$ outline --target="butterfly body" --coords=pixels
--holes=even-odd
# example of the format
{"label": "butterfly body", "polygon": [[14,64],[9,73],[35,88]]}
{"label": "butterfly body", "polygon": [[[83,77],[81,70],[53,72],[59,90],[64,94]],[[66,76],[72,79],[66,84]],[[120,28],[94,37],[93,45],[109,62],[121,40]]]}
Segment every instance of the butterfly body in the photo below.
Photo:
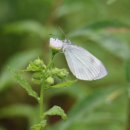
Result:
{"label": "butterfly body", "polygon": [[106,76],[107,75],[107,71],[102,63],[102,62],[89,52],[81,47],[78,46],[73,44],[68,40],[65,39],[64,41],[58,40],[60,41],[62,45],[61,49],[65,55],[65,57],[66,59],[71,72],[72,72],[72,73],[77,79],[84,80],[95,80],[100,79]]}

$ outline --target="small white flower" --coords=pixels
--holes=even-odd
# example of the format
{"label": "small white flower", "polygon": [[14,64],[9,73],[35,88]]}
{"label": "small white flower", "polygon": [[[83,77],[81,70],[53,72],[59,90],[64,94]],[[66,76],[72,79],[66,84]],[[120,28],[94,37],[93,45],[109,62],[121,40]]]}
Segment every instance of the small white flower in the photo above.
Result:
{"label": "small white flower", "polygon": [[53,49],[57,50],[61,50],[63,46],[63,42],[62,41],[58,39],[50,38],[50,47]]}

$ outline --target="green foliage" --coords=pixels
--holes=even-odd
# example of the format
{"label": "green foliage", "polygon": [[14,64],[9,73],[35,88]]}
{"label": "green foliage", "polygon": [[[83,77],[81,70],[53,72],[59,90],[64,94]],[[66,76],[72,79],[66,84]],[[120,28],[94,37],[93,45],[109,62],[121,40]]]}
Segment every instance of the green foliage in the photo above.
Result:
{"label": "green foliage", "polygon": [[46,120],[45,120],[41,121],[41,122],[37,124],[32,126],[31,129],[34,130],[40,130],[46,126],[47,124]]}
{"label": "green foliage", "polygon": [[127,59],[128,58],[130,54],[129,51],[129,47],[128,43],[116,36],[112,36],[114,35],[110,33],[112,32],[107,32],[107,28],[110,29],[108,28],[109,26],[113,29],[115,29],[111,27],[113,26],[107,25],[107,27],[104,26],[103,28],[99,28],[95,27],[95,29],[92,25],[92,29],[90,28],[89,27],[84,29],[73,32],[70,35],[69,33],[70,37],[72,37],[83,36],[88,39],[96,43],[102,47],[109,51],[113,54],[123,59]]}
{"label": "green foliage", "polygon": [[[13,77],[9,71],[8,67],[11,67],[22,79],[26,79],[27,84],[31,82],[30,87],[35,87],[39,89],[37,86],[41,85],[41,80],[42,76],[41,72],[31,72],[32,67],[29,71],[25,71],[25,76],[21,71],[19,74],[18,70],[25,68],[28,63],[32,64],[33,60],[42,53],[42,57],[44,57],[44,64],[48,63],[48,41],[49,37],[64,37],[58,27],[59,26],[63,29],[67,37],[76,44],[79,44],[91,52],[103,62],[107,68],[109,74],[105,79],[91,82],[84,82],[80,81],[73,85],[73,81],[66,80],[67,75],[63,71],[59,77],[59,73],[63,69],[59,69],[57,73],[52,72],[58,68],[56,67],[47,72],[49,74],[46,78],[45,84],[47,84],[46,89],[51,88],[63,88],[61,89],[50,89],[46,95],[45,101],[49,106],[51,98],[55,103],[55,98],[58,96],[56,103],[59,102],[68,110],[68,120],[59,122],[52,126],[51,124],[44,129],[49,130],[61,130],[63,127],[63,130],[106,130],[128,130],[129,122],[129,110],[128,106],[130,106],[128,102],[129,84],[129,70],[130,66],[129,61],[130,51],[130,19],[129,15],[130,9],[130,0],[81,0],[83,1],[75,0],[76,1],[70,0],[39,0],[35,1],[31,0],[0,0],[0,107],[0,130],[7,124],[7,128],[11,123],[12,118],[19,117],[26,117],[29,122],[29,127],[37,123],[40,127],[44,124],[43,120],[38,122],[39,118],[39,106],[32,101],[28,100],[26,96],[20,92],[21,96],[19,100],[17,93],[19,88],[14,83]],[[60,68],[66,68],[66,63],[61,54],[54,60],[55,64]],[[30,102],[34,105],[28,106],[23,104],[19,105],[21,101],[25,103]],[[16,129],[22,129],[17,124]],[[28,76],[33,80],[27,81]],[[4,120],[3,119],[9,120],[9,123]],[[15,129],[10,127],[9,130]],[[36,49],[40,47],[40,51]],[[19,103],[17,105],[16,98]],[[15,102],[15,106],[11,105]],[[17,123],[17,118],[14,124]],[[74,86],[72,87],[66,88],[69,86]],[[20,83],[23,84],[20,79]],[[46,105],[45,108],[49,108]],[[23,129],[29,129],[28,127]]]}
{"label": "green foliage", "polygon": [[71,81],[73,80],[70,80],[56,85],[51,86],[51,88],[61,88],[70,86],[75,83],[76,83],[77,80]]}
{"label": "green foliage", "polygon": [[63,69],[53,68],[50,73],[52,74],[50,75],[55,75],[60,78],[64,78],[64,77],[68,76],[69,73],[68,72],[66,69]]}
{"label": "green foliage", "polygon": [[20,21],[22,22],[11,23],[13,24],[8,24],[3,27],[4,33],[8,33],[19,34],[24,34],[25,33],[30,34],[34,34],[41,37],[42,39],[44,37],[45,33],[44,27],[39,23],[35,21]]}
{"label": "green foliage", "polygon": [[[29,95],[35,98],[38,102],[40,106],[40,119],[41,117],[40,123],[38,123],[32,126],[31,128],[34,130],[40,130],[44,128],[47,124],[47,120],[45,120],[46,116],[51,116],[58,115],[62,117],[62,119],[66,119],[67,116],[62,108],[58,106],[55,106],[50,109],[46,112],[44,114],[44,107],[43,109],[44,103],[43,97],[44,99],[44,90],[52,88],[64,87],[72,84],[75,81],[69,81],[65,83],[61,83],[56,86],[56,85],[52,87],[51,85],[54,84],[54,80],[57,76],[58,77],[61,79],[65,79],[68,75],[68,74],[67,70],[63,69],[55,68],[53,64],[53,60],[46,66],[43,61],[39,58],[29,63],[30,64],[26,67],[28,68],[22,71],[25,72],[31,72],[33,73],[32,76],[34,80],[33,79],[34,84],[35,79],[38,80],[39,80],[39,84],[41,88],[39,89],[41,89],[40,94],[40,98],[38,95],[32,88],[32,87],[28,81],[19,73],[11,69],[10,70],[16,81],[21,87],[27,91],[28,95]],[[12,110],[10,109],[9,109],[10,111]],[[54,57],[53,55],[52,57]],[[43,118],[42,116],[43,114]],[[51,76],[53,77],[50,77]]]}
{"label": "green foliage", "polygon": [[112,4],[118,0],[108,0],[107,3],[107,4],[111,5],[109,4]]}
{"label": "green foliage", "polygon": [[[94,114],[94,111],[101,106],[107,103],[108,103],[108,98],[110,94],[114,91],[117,91],[117,88],[114,88],[110,87],[112,88],[107,88],[98,90],[94,92],[94,93],[87,97],[86,97],[82,100],[77,103],[70,112],[68,116],[68,120],[66,122],[62,122],[53,129],[56,130],[60,130],[61,127],[63,130],[67,130],[71,128],[70,127],[76,123],[79,123],[77,122],[83,123],[83,122],[87,124],[89,124],[91,120],[91,121],[92,124],[94,120],[96,118],[95,115],[93,115]],[[92,117],[90,117],[92,115],[94,116],[93,118],[95,118],[92,121],[91,119]],[[80,127],[76,129],[78,130],[82,129],[80,128]],[[111,115],[111,119],[113,116],[114,115]],[[102,122],[102,119],[100,116],[101,120]],[[81,122],[79,121],[83,121]]]}
{"label": "green foliage", "polygon": [[51,85],[54,84],[54,79],[52,77],[48,77],[46,80],[47,83]]}
{"label": "green foliage", "polygon": [[48,85],[53,85],[55,83],[55,79],[58,78],[61,80],[64,80],[68,75],[68,71],[65,69],[61,69],[51,66],[54,65],[50,63],[48,66],[45,65],[43,61],[38,58],[39,59],[37,59],[33,61],[28,65],[26,70],[24,71],[31,72],[32,72],[32,79],[33,83],[42,84],[43,80],[43,78]]}
{"label": "green foliage", "polygon": [[27,91],[28,95],[29,95],[35,98],[39,101],[39,98],[37,93],[33,90],[31,86],[25,78],[20,74],[14,71],[14,73],[12,70],[12,74],[13,74],[16,81],[21,87]]}
{"label": "green foliage", "polygon": [[66,119],[67,117],[67,116],[62,108],[58,106],[54,106],[51,108],[46,112],[45,112],[44,116],[52,116],[57,115],[62,117],[62,119]]}
{"label": "green foliage", "polygon": [[34,72],[37,71],[43,70],[47,67],[46,66],[43,62],[43,61],[38,58],[38,59],[35,60],[28,65],[27,70],[28,71],[32,72],[31,71],[33,72],[34,70]]}
{"label": "green foliage", "polygon": [[7,87],[5,86],[9,87],[7,85],[12,82],[12,75],[10,73],[8,68],[11,67],[11,68],[15,68],[15,70],[18,70],[25,66],[26,66],[26,65],[28,62],[29,61],[39,55],[37,54],[40,54],[40,50],[33,50],[31,51],[19,53],[14,56],[11,57],[7,62],[2,70],[0,78],[0,91],[1,91]]}
{"label": "green foliage", "polygon": [[130,83],[130,59],[128,59],[126,63],[126,77],[128,82]]}
{"label": "green foliage", "polygon": [[[128,59],[126,63],[126,77],[128,84],[128,95],[130,98],[130,59]],[[130,117],[129,116],[129,118],[130,118]]]}
{"label": "green foliage", "polygon": [[6,118],[21,117],[27,117],[28,118],[32,116],[30,115],[33,115],[34,108],[30,107],[32,106],[26,105],[16,104],[18,105],[12,105],[8,107],[4,108],[1,108],[0,111],[1,114],[0,115],[1,120],[2,118]]}

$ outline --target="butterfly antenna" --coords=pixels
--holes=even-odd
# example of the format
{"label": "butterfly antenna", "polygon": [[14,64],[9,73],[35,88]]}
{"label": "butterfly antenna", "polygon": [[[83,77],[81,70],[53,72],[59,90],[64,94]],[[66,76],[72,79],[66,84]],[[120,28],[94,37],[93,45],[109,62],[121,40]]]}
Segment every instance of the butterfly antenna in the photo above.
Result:
{"label": "butterfly antenna", "polygon": [[65,39],[67,39],[67,37],[65,33],[61,27],[59,25],[58,27],[59,29],[62,34],[64,35]]}
{"label": "butterfly antenna", "polygon": [[52,34],[48,34],[51,36],[56,37],[56,35]]}

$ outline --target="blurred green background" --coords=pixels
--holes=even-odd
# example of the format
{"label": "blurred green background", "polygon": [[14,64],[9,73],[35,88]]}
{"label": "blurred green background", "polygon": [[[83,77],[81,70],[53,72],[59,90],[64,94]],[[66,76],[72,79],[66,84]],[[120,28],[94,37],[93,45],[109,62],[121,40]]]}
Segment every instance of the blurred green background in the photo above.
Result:
{"label": "blurred green background", "polygon": [[[55,90],[49,90],[46,95],[46,107],[48,108],[56,104],[64,108],[68,115],[68,119],[65,121],[60,121],[58,117],[49,118],[49,125],[45,130],[130,130],[130,99],[129,95],[130,77],[130,49],[129,51],[130,43],[130,0],[0,0],[0,130],[29,130],[31,125],[38,119],[38,106],[35,100],[27,95],[26,92],[15,83],[8,69],[8,66],[19,70],[27,66],[28,63],[39,56],[47,63],[49,50],[48,43],[50,36],[50,34],[56,37],[61,37],[62,33],[59,29],[59,25],[62,28],[71,41],[87,49],[104,63],[107,68],[109,75],[103,79],[91,82],[85,81],[80,81],[71,87]],[[55,64],[59,67],[67,67],[67,65],[63,54],[60,54],[55,61]],[[34,85],[34,89],[38,92],[39,88]]]}

